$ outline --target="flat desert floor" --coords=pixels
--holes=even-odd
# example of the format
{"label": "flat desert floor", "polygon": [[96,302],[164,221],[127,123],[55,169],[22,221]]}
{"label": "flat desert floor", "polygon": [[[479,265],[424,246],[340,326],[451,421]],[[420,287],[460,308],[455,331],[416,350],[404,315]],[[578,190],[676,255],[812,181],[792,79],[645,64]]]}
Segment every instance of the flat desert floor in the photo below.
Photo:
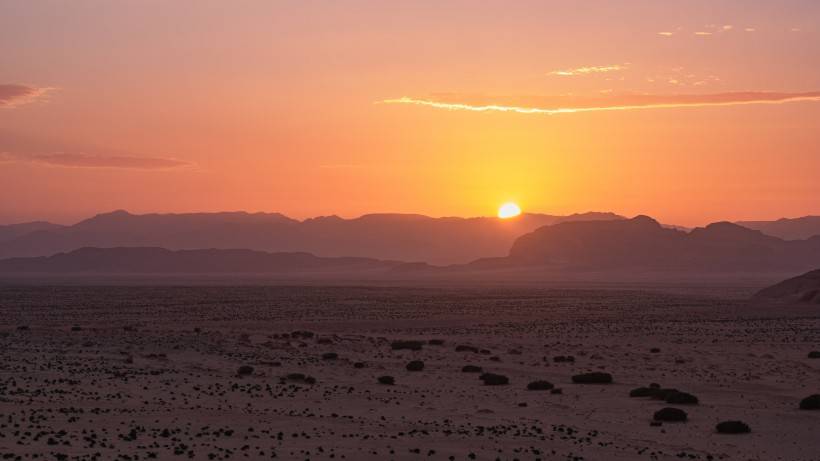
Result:
{"label": "flat desert floor", "polygon": [[[812,307],[749,306],[742,291],[722,295],[704,292],[597,289],[346,287],[88,287],[3,286],[0,297],[0,459],[84,460],[223,459],[598,460],[820,460],[820,411],[799,410],[800,399],[820,392],[820,359],[808,359],[808,352],[820,349],[820,311]],[[697,396],[698,404],[672,404],[654,397],[630,397],[631,390],[653,384]],[[572,375],[598,371],[612,374],[611,384],[573,384]],[[665,407],[682,408],[688,421],[653,423],[653,414]],[[717,434],[716,423],[740,419],[752,428],[748,434]],[[487,385],[465,365],[507,377],[508,384]],[[549,381],[555,390],[528,390],[529,382]],[[388,375],[394,384],[378,382]]]}

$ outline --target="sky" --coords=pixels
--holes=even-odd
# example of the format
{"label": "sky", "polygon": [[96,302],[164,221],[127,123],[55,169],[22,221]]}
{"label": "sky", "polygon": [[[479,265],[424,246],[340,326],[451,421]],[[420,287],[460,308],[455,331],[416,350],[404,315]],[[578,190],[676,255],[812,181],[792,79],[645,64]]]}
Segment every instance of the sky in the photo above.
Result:
{"label": "sky", "polygon": [[279,212],[298,219],[333,214],[348,217],[377,212],[403,212],[442,216],[494,215],[499,205],[512,200],[526,212],[561,214],[607,210],[628,216],[647,213],[663,222],[691,226],[722,220],[770,219],[820,214],[820,1],[472,1],[72,0],[0,0],[0,223],[45,220],[68,224],[101,212],[123,209],[136,213],[244,210]]}

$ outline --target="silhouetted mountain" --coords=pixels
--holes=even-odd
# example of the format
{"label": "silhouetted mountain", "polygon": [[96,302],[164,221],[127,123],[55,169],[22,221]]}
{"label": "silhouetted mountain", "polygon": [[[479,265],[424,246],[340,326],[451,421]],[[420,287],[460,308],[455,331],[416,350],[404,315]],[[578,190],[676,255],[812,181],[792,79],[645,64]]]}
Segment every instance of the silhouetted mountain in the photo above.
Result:
{"label": "silhouetted mountain", "polygon": [[789,279],[759,291],[754,297],[759,300],[769,300],[787,303],[807,303],[820,305],[820,270],[815,270],[799,276]]}
{"label": "silhouetted mountain", "polygon": [[820,216],[807,216],[793,219],[784,218],[774,221],[741,221],[736,223],[742,226],[761,231],[766,234],[788,240],[792,240],[807,239],[816,235],[820,235]]}
{"label": "silhouetted mountain", "polygon": [[39,221],[34,222],[6,225],[0,225],[0,242],[10,240],[34,232],[56,230],[62,228],[63,226],[47,222]]}
{"label": "silhouetted mountain", "polygon": [[801,271],[820,266],[820,237],[807,240],[787,241],[727,222],[716,223],[688,232],[666,228],[650,217],[639,216],[628,220],[596,222],[568,222],[540,228],[517,239],[507,257],[479,260],[469,266],[476,268],[490,268],[525,266],[546,266],[570,270],[597,271],[626,270],[645,271],[740,272],[770,272]]}
{"label": "silhouetted mountain", "polygon": [[334,273],[348,275],[353,273],[372,272],[380,273],[401,266],[399,262],[350,257],[336,258],[322,258],[306,253],[271,253],[249,250],[185,250],[173,251],[161,248],[147,247],[131,247],[127,248],[83,248],[67,253],[61,253],[47,257],[15,258],[0,260],[0,273],[27,274],[193,274],[216,274],[271,273],[287,274]]}
{"label": "silhouetted mountain", "polygon": [[610,220],[623,218],[610,213],[591,213],[563,216],[527,214],[508,220],[494,218],[438,218],[409,214],[372,214],[353,219],[344,219],[336,216],[313,218],[301,222],[278,214],[236,212],[232,213],[156,214],[134,215],[121,210],[96,216],[72,226],[27,234],[0,243],[0,258],[32,256],[46,256],[85,247],[161,247],[174,250],[183,249],[216,248],[221,249],[241,248],[274,252],[307,252],[322,256],[352,256],[391,260],[422,261],[437,264],[464,263],[481,257],[505,255],[517,237],[540,227],[558,222],[582,220]]}

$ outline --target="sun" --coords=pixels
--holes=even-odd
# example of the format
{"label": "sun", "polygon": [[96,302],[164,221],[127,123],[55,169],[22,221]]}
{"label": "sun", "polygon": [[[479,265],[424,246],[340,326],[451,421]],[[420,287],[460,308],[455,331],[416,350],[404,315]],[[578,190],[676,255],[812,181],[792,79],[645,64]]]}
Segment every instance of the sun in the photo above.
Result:
{"label": "sun", "polygon": [[503,204],[499,207],[498,214],[498,218],[505,219],[512,218],[521,214],[521,209],[516,203],[508,202]]}

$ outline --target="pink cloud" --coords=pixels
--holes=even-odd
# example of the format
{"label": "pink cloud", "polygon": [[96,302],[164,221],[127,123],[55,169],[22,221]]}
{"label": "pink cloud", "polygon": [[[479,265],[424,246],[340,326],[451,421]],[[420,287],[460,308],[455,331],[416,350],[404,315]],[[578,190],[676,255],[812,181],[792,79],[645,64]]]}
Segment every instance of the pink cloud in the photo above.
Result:
{"label": "pink cloud", "polygon": [[30,103],[42,98],[45,94],[52,90],[52,88],[41,88],[18,84],[0,84],[0,108],[11,108]]}

